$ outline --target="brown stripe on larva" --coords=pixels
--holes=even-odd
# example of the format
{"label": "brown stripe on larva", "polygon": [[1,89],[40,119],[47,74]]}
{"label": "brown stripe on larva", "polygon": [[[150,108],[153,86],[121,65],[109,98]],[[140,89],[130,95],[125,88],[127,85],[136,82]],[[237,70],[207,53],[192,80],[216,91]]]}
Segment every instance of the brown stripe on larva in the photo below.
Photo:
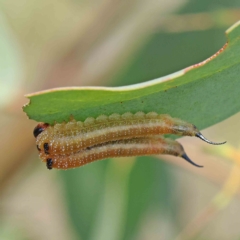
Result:
{"label": "brown stripe on larva", "polygon": [[169,139],[160,138],[160,135],[169,134],[176,134],[184,136],[195,136],[210,144],[221,144],[226,143],[215,143],[208,140],[204,137],[194,125],[181,120],[164,114],[160,115],[154,112],[146,114],[139,112],[135,114],[127,113],[121,115],[117,114],[113,114],[109,116],[102,115],[97,118],[88,118],[83,122],[72,120],[67,123],[56,124],[52,126],[45,123],[38,124],[33,133],[36,138],[36,142],[40,157],[46,164],[48,169],[56,168],[63,169],[78,167],[88,163],[106,158],[113,157],[136,156],[158,154],[167,154],[180,156],[193,165],[201,167],[190,160],[179,143],[173,140]]}
{"label": "brown stripe on larva", "polygon": [[54,156],[69,154],[73,154],[80,151],[82,149],[111,141],[144,137],[154,136],[166,134],[173,134],[194,136],[199,132],[193,124],[188,123],[176,118],[174,118],[164,114],[160,115],[154,112],[152,112],[145,114],[142,112],[137,112],[136,114],[128,113],[121,115],[117,114],[113,114],[108,117],[104,115],[102,115],[95,119],[93,118],[87,118],[84,122],[72,120],[67,123],[56,124],[53,126],[49,126],[40,134],[36,137],[36,143],[43,153],[44,149],[44,145],[48,144],[48,153]]}
{"label": "brown stripe on larva", "polygon": [[77,153],[73,154],[68,154],[60,156],[52,156],[40,155],[44,162],[46,162],[49,169],[53,168],[62,169],[67,169],[79,167],[88,163],[103,159],[117,157],[138,156],[160,154],[167,154],[176,156],[180,156],[184,158],[189,161],[185,152],[181,144],[176,141],[170,139],[156,138],[142,138],[138,139],[130,139],[111,142],[106,143],[94,146],[92,148],[88,149],[81,150]]}

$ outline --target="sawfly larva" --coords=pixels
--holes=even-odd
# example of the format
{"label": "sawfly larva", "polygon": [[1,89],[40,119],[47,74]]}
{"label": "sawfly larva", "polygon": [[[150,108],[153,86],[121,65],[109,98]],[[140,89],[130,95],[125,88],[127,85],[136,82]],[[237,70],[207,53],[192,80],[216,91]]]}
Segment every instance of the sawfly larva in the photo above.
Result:
{"label": "sawfly larva", "polygon": [[181,144],[176,141],[169,139],[157,138],[151,137],[153,138],[141,138],[120,140],[101,144],[91,147],[86,148],[88,149],[83,149],[78,152],[72,154],[62,155],[50,155],[40,154],[40,156],[46,164],[48,169],[56,168],[59,169],[66,169],[79,167],[88,163],[99,160],[109,158],[120,157],[139,156],[159,154],[167,154],[175,156],[179,156],[185,159],[185,160],[198,167],[203,167],[196,164],[189,159],[184,150]]}
{"label": "sawfly larva", "polygon": [[[146,114],[142,112],[137,112],[136,114],[128,113],[121,115],[117,114],[113,114],[109,116],[103,115],[96,118],[87,118],[84,122],[72,120],[66,123],[57,123],[52,126],[46,123],[41,123],[36,126],[33,133],[36,138],[37,149],[39,150],[41,159],[47,162],[48,169],[55,168],[62,168],[66,169],[80,166],[90,162],[109,157],[136,156],[157,154],[161,153],[175,155],[166,151],[166,147],[163,147],[164,138],[159,138],[160,135],[169,134],[174,134],[184,136],[195,136],[203,140],[208,143],[216,145],[226,143],[215,143],[206,139],[194,125],[165,114],[159,114],[152,112]],[[136,154],[130,154],[130,149],[126,146],[128,145],[135,149],[140,149],[137,145],[146,146],[142,142],[154,142],[154,145],[158,136],[158,149],[157,153],[151,152],[132,151]],[[119,148],[124,154],[120,154],[112,155],[112,150],[107,151],[106,148],[113,149]],[[89,158],[93,152],[100,152],[104,149],[103,155],[94,153],[96,157]],[[169,146],[180,143],[170,140],[166,141]],[[187,156],[189,162],[193,163]]]}

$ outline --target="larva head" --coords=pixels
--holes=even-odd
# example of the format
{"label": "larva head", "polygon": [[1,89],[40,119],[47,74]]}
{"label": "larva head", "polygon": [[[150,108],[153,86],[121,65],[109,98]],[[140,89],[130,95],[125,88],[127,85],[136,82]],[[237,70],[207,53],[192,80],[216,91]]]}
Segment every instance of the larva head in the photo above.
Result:
{"label": "larva head", "polygon": [[48,154],[49,147],[48,144],[44,144],[43,146],[39,146],[43,144],[39,144],[39,137],[40,139],[42,135],[41,133],[48,128],[49,124],[45,123],[39,123],[34,129],[33,134],[36,139],[37,144],[37,148],[40,153],[42,149],[43,150],[44,150],[45,153]]}
{"label": "larva head", "polygon": [[33,134],[36,139],[37,137],[37,136],[45,130],[49,125],[50,124],[44,123],[39,123],[34,129]]}

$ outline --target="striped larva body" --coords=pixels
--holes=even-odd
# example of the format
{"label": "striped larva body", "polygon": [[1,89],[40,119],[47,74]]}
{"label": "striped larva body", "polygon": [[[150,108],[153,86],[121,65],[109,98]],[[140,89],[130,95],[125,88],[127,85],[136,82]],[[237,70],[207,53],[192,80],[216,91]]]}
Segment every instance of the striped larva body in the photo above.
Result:
{"label": "striped larva body", "polygon": [[[159,138],[160,135],[169,134],[175,134],[185,136],[196,136],[209,143],[214,144],[218,144],[205,139],[199,131],[194,125],[181,120],[164,114],[160,115],[154,112],[145,114],[141,112],[137,112],[136,114],[128,113],[121,115],[117,114],[113,114],[109,116],[102,115],[97,118],[87,118],[84,122],[71,120],[67,123],[56,124],[52,126],[45,123],[38,124],[34,130],[34,135],[36,139],[37,148],[40,154],[40,158],[47,163],[48,168],[62,168],[66,169],[80,166],[90,162],[109,157],[136,156],[158,154],[162,153],[167,154],[176,155],[166,150],[166,144],[170,148],[180,143],[172,140],[163,142],[167,139]],[[113,155],[113,149],[123,149],[118,151],[122,153]],[[152,148],[148,146],[158,144],[157,152]],[[140,149],[142,146],[145,151],[131,151],[130,148],[136,149]],[[153,149],[149,152],[147,149]],[[182,156],[182,153],[177,156]]]}
{"label": "striped larva body", "polygon": [[[150,113],[146,114],[139,112],[135,114],[127,113],[122,115],[114,114],[109,117],[102,115],[96,119],[92,118],[88,118],[83,122],[78,122],[73,120],[67,123],[57,124],[50,126],[41,134],[37,138],[36,144],[41,149],[45,150],[46,152],[50,151],[54,155],[75,153],[82,149],[106,142],[127,139],[168,134],[173,134],[193,136],[198,132],[195,126],[178,119],[172,118],[168,115],[159,115],[156,113]],[[48,146],[45,146],[47,142]]]}
{"label": "striped larva body", "polygon": [[69,155],[56,156],[56,155],[50,156],[52,155],[47,156],[44,154],[40,154],[40,156],[47,165],[48,168],[67,169],[79,167],[91,162],[108,158],[120,157],[139,156],[159,154],[167,154],[181,157],[195,165],[200,167],[192,162],[187,156],[182,146],[176,141],[170,139],[156,138],[138,138],[136,139],[129,139],[109,142],[95,146],[91,148],[80,150],[79,152]]}

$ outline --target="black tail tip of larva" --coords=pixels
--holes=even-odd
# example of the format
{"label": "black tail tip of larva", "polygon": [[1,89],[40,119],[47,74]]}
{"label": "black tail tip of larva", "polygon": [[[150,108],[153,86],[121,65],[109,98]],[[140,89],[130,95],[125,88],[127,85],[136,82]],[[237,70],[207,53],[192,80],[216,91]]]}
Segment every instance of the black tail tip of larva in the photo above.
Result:
{"label": "black tail tip of larva", "polygon": [[221,145],[226,143],[226,141],[218,143],[214,142],[211,141],[207,139],[199,132],[198,133],[197,132],[195,136],[210,144],[217,145]]}
{"label": "black tail tip of larva", "polygon": [[184,153],[181,157],[184,159],[188,162],[197,167],[203,168],[201,167],[204,167],[195,163],[188,157],[186,153]]}

